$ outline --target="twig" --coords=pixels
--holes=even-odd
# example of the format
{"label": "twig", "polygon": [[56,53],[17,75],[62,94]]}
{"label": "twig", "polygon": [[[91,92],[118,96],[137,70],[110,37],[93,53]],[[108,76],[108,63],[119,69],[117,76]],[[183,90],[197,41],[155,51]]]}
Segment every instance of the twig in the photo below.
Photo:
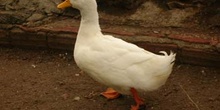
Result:
{"label": "twig", "polygon": [[199,106],[195,103],[186,91],[183,87],[183,86],[179,84],[180,88],[181,88],[188,98],[195,106],[198,110],[200,110]]}

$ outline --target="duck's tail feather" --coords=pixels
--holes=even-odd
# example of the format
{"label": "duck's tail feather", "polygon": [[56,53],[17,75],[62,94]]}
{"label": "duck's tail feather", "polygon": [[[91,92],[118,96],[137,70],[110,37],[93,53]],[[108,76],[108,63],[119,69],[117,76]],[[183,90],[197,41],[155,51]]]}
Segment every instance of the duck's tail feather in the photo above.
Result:
{"label": "duck's tail feather", "polygon": [[168,56],[167,52],[163,51],[158,52],[164,54],[164,56],[166,56],[170,58],[170,61],[172,65],[175,61],[175,59],[176,53],[175,53],[172,51],[171,50],[169,55]]}

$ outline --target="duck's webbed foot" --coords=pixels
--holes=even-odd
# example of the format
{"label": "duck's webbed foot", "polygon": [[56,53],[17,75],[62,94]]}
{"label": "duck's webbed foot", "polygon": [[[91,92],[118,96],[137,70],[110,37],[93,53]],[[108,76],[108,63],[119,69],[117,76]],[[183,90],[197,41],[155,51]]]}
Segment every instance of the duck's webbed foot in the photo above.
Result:
{"label": "duck's webbed foot", "polygon": [[118,98],[121,94],[116,91],[112,88],[108,88],[106,91],[101,93],[101,95],[108,99],[114,99]]}

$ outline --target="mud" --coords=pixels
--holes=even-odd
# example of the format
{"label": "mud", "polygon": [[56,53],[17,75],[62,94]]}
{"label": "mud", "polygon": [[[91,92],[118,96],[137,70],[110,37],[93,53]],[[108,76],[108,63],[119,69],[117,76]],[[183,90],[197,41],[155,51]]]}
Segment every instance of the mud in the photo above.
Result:
{"label": "mud", "polygon": [[[71,51],[61,51],[38,49],[21,49],[0,47],[0,100],[0,108],[3,110],[129,110],[131,105],[135,103],[131,96],[123,96],[114,100],[107,100],[99,94],[108,87],[101,85],[93,80],[84,73],[79,70],[73,60]],[[164,86],[158,90],[151,92],[140,93],[145,102],[145,109],[141,110],[219,110],[220,108],[220,68],[211,68],[198,66],[175,64],[173,72]]]}

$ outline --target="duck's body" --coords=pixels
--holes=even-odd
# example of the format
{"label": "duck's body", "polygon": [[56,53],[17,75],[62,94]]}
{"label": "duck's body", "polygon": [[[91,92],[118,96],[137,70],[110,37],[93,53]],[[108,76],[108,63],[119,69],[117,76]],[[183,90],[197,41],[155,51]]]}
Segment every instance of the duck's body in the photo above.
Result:
{"label": "duck's body", "polygon": [[125,94],[131,94],[131,88],[135,89],[139,91],[149,91],[154,90],[158,88],[164,84],[172,71],[173,63],[175,59],[175,54],[172,53],[168,56],[166,52],[160,52],[165,55],[157,55],[141,48],[135,45],[109,35],[103,35],[100,28],[98,18],[97,5],[95,0],[69,0],[71,6],[79,9],[82,17],[81,19],[80,28],[78,33],[74,51],[74,58],[79,68],[85,72],[95,80],[105,85],[113,88],[120,93]]}
{"label": "duck's body", "polygon": [[[163,85],[170,74],[172,69],[172,65],[174,65],[170,63],[174,60],[172,53],[170,56],[164,55],[157,55],[140,48],[135,45],[126,42],[111,36],[107,36],[100,34],[99,37],[93,39],[89,41],[84,45],[78,42],[78,38],[75,46],[74,55],[75,60],[78,66],[84,71],[88,74],[94,79],[99,82],[115,89],[119,92],[123,94],[130,94],[130,88],[133,87],[138,90],[147,91],[154,90]],[[124,46],[126,48],[120,48]]]}

